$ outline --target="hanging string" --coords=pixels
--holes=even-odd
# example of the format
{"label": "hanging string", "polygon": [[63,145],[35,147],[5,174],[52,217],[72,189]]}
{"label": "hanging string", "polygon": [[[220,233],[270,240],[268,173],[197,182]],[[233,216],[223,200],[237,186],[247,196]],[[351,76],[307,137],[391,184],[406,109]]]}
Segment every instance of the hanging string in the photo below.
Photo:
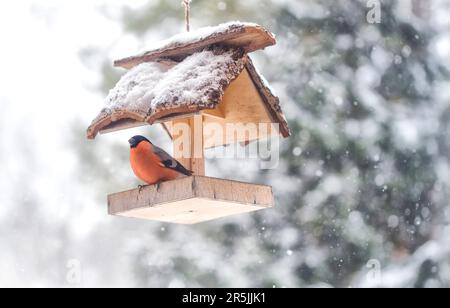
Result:
{"label": "hanging string", "polygon": [[185,7],[185,17],[186,29],[188,33],[190,30],[190,4],[192,0],[183,0],[182,3]]}

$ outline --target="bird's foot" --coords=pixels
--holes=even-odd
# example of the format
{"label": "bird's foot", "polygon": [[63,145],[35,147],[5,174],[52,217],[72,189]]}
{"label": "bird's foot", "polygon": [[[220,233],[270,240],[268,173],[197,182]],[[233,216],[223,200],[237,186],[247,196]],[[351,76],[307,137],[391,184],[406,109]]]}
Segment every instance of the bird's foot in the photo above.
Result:
{"label": "bird's foot", "polygon": [[143,192],[142,191],[146,186],[147,185],[138,185],[138,186],[139,193]]}

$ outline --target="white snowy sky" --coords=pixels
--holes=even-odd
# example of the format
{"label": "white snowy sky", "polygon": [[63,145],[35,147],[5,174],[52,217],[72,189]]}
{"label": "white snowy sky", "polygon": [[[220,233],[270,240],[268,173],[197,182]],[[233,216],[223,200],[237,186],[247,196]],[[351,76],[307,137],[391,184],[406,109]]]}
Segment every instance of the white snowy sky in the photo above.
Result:
{"label": "white snowy sky", "polygon": [[[43,209],[59,218],[70,216],[70,207],[64,202],[64,198],[74,198],[73,177],[77,156],[67,146],[73,136],[69,130],[76,120],[85,128],[104,105],[104,97],[95,88],[102,76],[94,69],[88,69],[80,60],[79,53],[81,49],[92,47],[117,49],[116,44],[122,36],[122,31],[119,25],[101,13],[100,8],[105,4],[113,12],[125,5],[130,6],[142,5],[145,1],[135,0],[106,1],[102,0],[73,0],[65,1],[44,0],[14,1],[0,3],[0,36],[1,40],[0,55],[0,136],[2,144],[2,174],[0,178],[0,188],[2,204],[0,208],[0,218],[7,218],[15,204],[10,201],[15,191],[14,186],[21,185],[36,192],[41,198]],[[86,228],[73,228],[79,232],[88,232],[91,218],[91,224],[103,214],[91,215],[96,208],[81,201],[79,219],[71,219],[75,224],[82,222]],[[130,137],[122,134],[109,135],[106,140]],[[24,155],[27,151],[33,153],[33,162],[27,161],[31,155]],[[136,47],[131,45],[121,44],[125,49]],[[117,53],[128,52],[132,49],[123,51],[119,49]],[[30,177],[22,178],[28,172]],[[31,164],[34,169],[27,171]]]}

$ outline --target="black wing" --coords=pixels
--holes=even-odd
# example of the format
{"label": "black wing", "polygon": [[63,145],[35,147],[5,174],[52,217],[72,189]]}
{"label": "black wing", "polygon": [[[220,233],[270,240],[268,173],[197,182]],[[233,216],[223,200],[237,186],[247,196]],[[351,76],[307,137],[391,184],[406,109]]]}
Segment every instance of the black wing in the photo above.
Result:
{"label": "black wing", "polygon": [[190,176],[194,173],[193,172],[185,168],[184,166],[162,149],[154,145],[153,146],[153,152],[160,157],[161,162],[165,167],[176,171],[185,175]]}

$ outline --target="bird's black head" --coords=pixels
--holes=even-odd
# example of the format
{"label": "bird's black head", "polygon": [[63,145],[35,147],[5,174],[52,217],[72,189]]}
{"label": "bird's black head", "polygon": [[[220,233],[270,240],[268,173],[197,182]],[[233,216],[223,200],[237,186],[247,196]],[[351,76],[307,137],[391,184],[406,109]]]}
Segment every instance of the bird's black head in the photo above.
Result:
{"label": "bird's black head", "polygon": [[129,139],[128,141],[130,145],[130,148],[136,148],[141,142],[145,141],[151,143],[148,139],[142,136],[138,135]]}

